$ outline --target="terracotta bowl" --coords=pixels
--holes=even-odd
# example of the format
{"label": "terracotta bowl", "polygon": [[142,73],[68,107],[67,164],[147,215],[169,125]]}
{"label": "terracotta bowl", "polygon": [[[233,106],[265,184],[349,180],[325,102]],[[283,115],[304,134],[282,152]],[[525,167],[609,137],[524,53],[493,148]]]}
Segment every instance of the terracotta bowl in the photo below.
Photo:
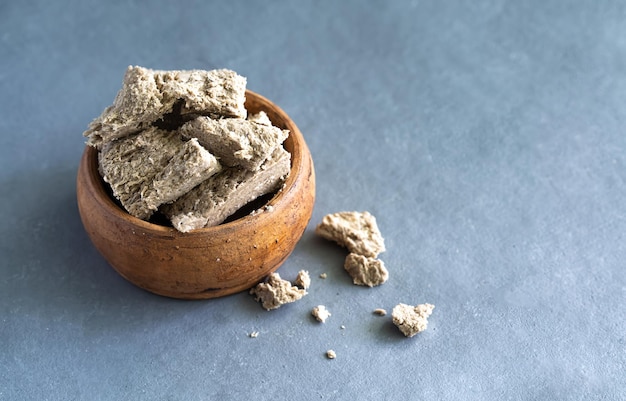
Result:
{"label": "terracotta bowl", "polygon": [[274,125],[291,131],[283,146],[291,155],[291,171],[282,190],[272,197],[266,204],[272,206],[268,211],[242,217],[218,226],[182,233],[169,226],[150,223],[131,216],[114,201],[97,170],[97,151],[91,147],[86,147],[79,166],[77,178],[77,198],[80,215],[86,231],[97,249],[116,271],[129,281],[141,288],[168,297],[187,299],[203,299],[223,296],[250,288],[279,267],[288,257],[301,237],[311,217],[315,195],[315,176],[310,152],[299,129],[284,111],[265,98],[250,91],[246,91],[246,108],[251,114],[264,110]]}

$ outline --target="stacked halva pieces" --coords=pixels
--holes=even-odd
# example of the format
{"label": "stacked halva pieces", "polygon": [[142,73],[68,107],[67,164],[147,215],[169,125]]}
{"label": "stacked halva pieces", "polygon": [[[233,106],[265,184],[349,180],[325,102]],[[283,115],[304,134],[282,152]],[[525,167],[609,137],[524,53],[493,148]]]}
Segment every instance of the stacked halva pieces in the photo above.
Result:
{"label": "stacked halva pieces", "polygon": [[139,67],[128,67],[122,86],[112,105],[90,124],[85,134],[88,144],[99,150],[99,170],[105,182],[109,184],[114,195],[131,215],[147,221],[157,210],[170,219],[175,228],[183,232],[219,224],[247,203],[281,187],[290,169],[290,154],[281,146],[290,132],[271,125],[269,118],[263,112],[249,116],[244,106],[246,79],[230,70],[157,71]]}

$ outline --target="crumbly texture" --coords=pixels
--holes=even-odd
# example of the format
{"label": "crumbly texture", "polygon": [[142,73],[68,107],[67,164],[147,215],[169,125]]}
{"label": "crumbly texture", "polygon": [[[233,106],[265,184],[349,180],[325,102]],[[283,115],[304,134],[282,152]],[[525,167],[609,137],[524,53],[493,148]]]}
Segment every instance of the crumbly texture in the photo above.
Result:
{"label": "crumbly texture", "polygon": [[259,332],[257,331],[253,331],[249,333],[249,337],[252,338],[257,338],[259,334]]}
{"label": "crumbly texture", "polygon": [[360,255],[351,252],[345,259],[344,268],[352,278],[354,284],[372,287],[385,283],[389,276],[389,274],[384,264],[381,260]]}
{"label": "crumbly texture", "polygon": [[254,295],[257,302],[261,302],[263,308],[270,310],[276,309],[285,304],[297,301],[307,294],[306,290],[293,286],[289,281],[281,279],[280,275],[277,273],[271,273],[265,282],[260,283],[251,289],[250,294]]}
{"label": "crumbly texture", "polygon": [[195,141],[184,142],[178,133],[152,128],[146,131],[122,139],[107,143],[99,154],[99,169],[104,181],[110,185],[113,194],[130,214],[141,219],[147,219],[163,203],[170,202],[219,171],[221,167],[215,158]]}
{"label": "crumbly texture", "polygon": [[315,232],[322,237],[336,242],[340,245],[347,248],[350,252],[369,257],[376,258],[380,252],[385,251],[384,240],[378,228],[375,217],[366,211],[364,212],[340,212],[324,216],[321,223],[317,226]]}
{"label": "crumbly texture", "polygon": [[309,272],[304,270],[300,270],[294,282],[295,285],[300,288],[307,289],[310,287],[311,281],[310,277]]}
{"label": "crumbly texture", "polygon": [[331,349],[326,352],[326,357],[329,359],[335,359],[336,357],[337,356],[335,351]]}
{"label": "crumbly texture", "polygon": [[325,323],[327,319],[332,315],[324,305],[319,305],[313,308],[311,313],[319,322],[324,323]]}
{"label": "crumbly texture", "polygon": [[428,317],[433,313],[434,305],[426,303],[415,306],[400,303],[393,308],[392,315],[393,322],[406,337],[411,337],[418,333],[427,329],[428,321]]}
{"label": "crumbly texture", "polygon": [[387,313],[386,309],[378,308],[374,310],[373,313],[380,316],[385,316]]}
{"label": "crumbly texture", "polygon": [[160,209],[170,220],[173,226],[181,232],[186,232],[196,229],[218,225],[244,205],[260,196],[276,190],[281,187],[290,170],[290,154],[281,147],[277,147],[274,152],[257,171],[251,171],[240,168],[227,168],[209,178],[171,204],[165,205]]}
{"label": "crumbly texture", "polygon": [[245,98],[246,79],[233,71],[225,69],[207,71],[201,70],[173,71],[158,71],[130,65],[127,70],[121,88],[112,105],[106,108],[101,115],[92,121],[83,135],[87,138],[87,143],[100,149],[106,143],[142,131],[167,116],[174,114],[181,116],[205,115],[246,118],[247,112],[244,106]]}
{"label": "crumbly texture", "polygon": [[272,125],[271,121],[268,116],[264,111],[261,111],[255,114],[249,115],[248,116],[248,120],[251,121],[255,122],[259,124],[270,126]]}
{"label": "crumbly texture", "polygon": [[253,171],[258,169],[268,158],[276,148],[280,146],[288,136],[289,132],[270,125],[259,124],[252,121],[234,118],[214,119],[207,117],[199,117],[182,125],[180,131],[185,138],[198,138],[199,143],[212,153],[217,156],[222,164],[231,167],[240,167]]}
{"label": "crumbly texture", "polygon": [[150,210],[155,211],[160,205],[174,201],[208,178],[223,169],[216,158],[198,143],[197,139],[194,138],[184,143],[178,153],[173,156],[163,170],[156,175],[152,183],[152,188],[144,193],[143,200]]}
{"label": "crumbly texture", "polygon": [[325,273],[322,273],[318,276],[322,279],[326,279],[327,277],[327,273],[323,272]]}

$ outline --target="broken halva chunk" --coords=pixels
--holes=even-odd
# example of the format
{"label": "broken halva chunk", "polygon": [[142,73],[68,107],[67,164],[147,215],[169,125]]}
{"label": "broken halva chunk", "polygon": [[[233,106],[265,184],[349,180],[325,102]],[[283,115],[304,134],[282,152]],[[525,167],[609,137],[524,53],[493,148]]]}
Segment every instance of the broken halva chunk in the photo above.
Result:
{"label": "broken halva chunk", "polygon": [[292,285],[289,281],[281,279],[280,275],[277,273],[273,273],[268,276],[266,281],[258,284],[250,290],[250,294],[255,295],[256,301],[261,302],[263,308],[267,310],[277,309],[284,304],[294,302],[300,299],[307,294],[306,290]]}
{"label": "broken halva chunk", "polygon": [[326,239],[331,240],[348,249],[352,253],[375,258],[385,250],[384,240],[378,228],[375,217],[366,211],[364,212],[340,212],[324,216],[321,223],[317,226],[315,232]]}
{"label": "broken halva chunk", "polygon": [[433,313],[434,305],[426,303],[415,306],[400,303],[393,308],[392,315],[393,322],[406,337],[411,337],[420,332],[426,330],[428,323],[428,317]]}
{"label": "broken halva chunk", "polygon": [[221,166],[214,156],[198,144],[197,140],[182,141],[178,133],[166,131],[153,127],[143,132],[105,144],[99,154],[99,169],[103,178],[111,187],[113,194],[130,214],[141,219],[147,219],[162,204],[171,202],[221,170]]}
{"label": "broken halva chunk", "polygon": [[127,70],[121,88],[112,104],[105,109],[101,115],[92,121],[83,135],[88,138],[87,143],[100,149],[103,144],[144,130],[171,114],[182,116],[210,115],[216,117],[229,117],[246,118],[247,112],[244,106],[245,99],[246,79],[233,71],[225,69],[207,71],[201,70],[171,71],[159,71],[131,65]]}
{"label": "broken halva chunk", "polygon": [[196,229],[218,225],[244,205],[260,196],[271,192],[279,188],[290,171],[290,154],[280,145],[269,158],[265,161],[257,171],[251,171],[237,167],[226,168],[208,179],[172,203],[163,206],[160,211],[168,217],[175,228],[183,233]]}
{"label": "broken halva chunk", "polygon": [[354,284],[372,287],[385,283],[390,275],[381,260],[360,255],[351,252],[345,259],[344,268],[352,278]]}

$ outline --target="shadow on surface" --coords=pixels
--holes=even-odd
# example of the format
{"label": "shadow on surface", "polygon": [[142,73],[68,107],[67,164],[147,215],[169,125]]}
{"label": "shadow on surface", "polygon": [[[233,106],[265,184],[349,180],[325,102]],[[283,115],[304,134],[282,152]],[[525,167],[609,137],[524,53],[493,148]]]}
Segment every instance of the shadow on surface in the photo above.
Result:
{"label": "shadow on surface", "polygon": [[[145,323],[175,318],[198,309],[204,310],[206,319],[223,320],[227,315],[219,310],[240,306],[230,297],[207,301],[184,301],[157,296],[134,286],[118,275],[93,246],[82,225],[76,201],[76,168],[50,168],[44,171],[23,172],[20,176],[11,177],[1,184],[8,196],[3,197],[0,204],[5,214],[5,224],[11,227],[12,235],[6,239],[2,245],[5,263],[0,280],[0,299],[4,299],[2,308],[7,316],[37,316],[56,321],[61,320],[82,325],[86,332],[97,332],[117,329],[121,326],[128,328],[139,328]],[[251,302],[240,302],[243,308],[252,310],[256,305]]]}

